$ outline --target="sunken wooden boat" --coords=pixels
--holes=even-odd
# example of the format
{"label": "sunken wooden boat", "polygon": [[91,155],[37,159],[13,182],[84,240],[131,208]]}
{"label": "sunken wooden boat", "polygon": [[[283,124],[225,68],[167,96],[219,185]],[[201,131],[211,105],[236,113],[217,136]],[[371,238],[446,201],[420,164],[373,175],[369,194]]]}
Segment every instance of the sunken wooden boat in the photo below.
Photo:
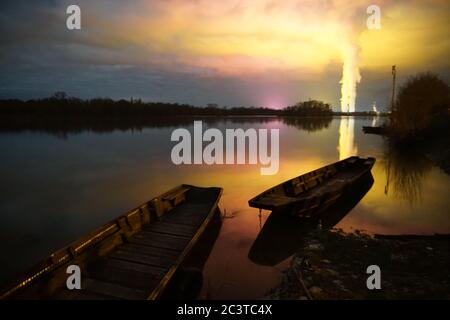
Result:
{"label": "sunken wooden boat", "polygon": [[375,158],[362,158],[355,156],[348,158],[323,167],[289,180],[269,189],[249,200],[249,205],[256,208],[289,212],[295,215],[304,216],[310,216],[327,209],[338,199],[347,188],[351,188],[354,183],[362,176],[371,170],[375,162]]}
{"label": "sunken wooden boat", "polygon": [[[189,185],[181,185],[139,206],[105,225],[94,232],[57,251],[8,286],[0,292],[0,299],[79,299],[83,300],[98,299],[160,299],[171,285],[172,280],[177,277],[184,264],[207,229],[220,214],[218,203],[222,193],[221,187],[202,188]],[[66,268],[71,265],[78,265],[81,271],[81,289],[68,289],[66,283],[69,275]]]}

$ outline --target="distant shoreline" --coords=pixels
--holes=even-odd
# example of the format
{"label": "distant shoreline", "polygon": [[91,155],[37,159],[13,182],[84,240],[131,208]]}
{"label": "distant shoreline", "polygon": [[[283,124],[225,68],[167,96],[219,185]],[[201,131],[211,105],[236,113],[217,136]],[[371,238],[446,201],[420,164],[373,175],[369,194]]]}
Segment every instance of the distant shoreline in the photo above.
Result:
{"label": "distant shoreline", "polygon": [[316,100],[311,100],[281,109],[274,109],[258,107],[238,107],[226,108],[211,104],[205,107],[201,107],[185,104],[154,102],[143,102],[139,100],[115,100],[104,98],[85,100],[67,97],[64,93],[58,93],[49,98],[25,101],[19,100],[0,100],[0,133],[22,132],[26,131],[37,132],[44,132],[64,137],[68,134],[86,131],[99,132],[110,132],[116,130],[134,130],[138,131],[147,128],[154,128],[188,126],[197,119],[212,123],[227,119],[238,119],[238,122],[257,123],[272,121],[273,118],[279,118],[284,124],[311,132],[328,127],[332,119],[338,117],[364,117],[385,116],[371,112],[357,112],[351,113],[333,112],[330,105]]}
{"label": "distant shoreline", "polygon": [[387,113],[376,113],[372,111],[362,111],[350,113],[345,113],[338,111],[333,111],[330,105],[316,100],[311,100],[300,102],[293,106],[288,106],[282,109],[278,109],[250,106],[228,107],[220,107],[216,104],[209,104],[205,107],[201,107],[187,104],[156,102],[144,102],[140,99],[120,100],[114,100],[107,98],[100,98],[85,100],[77,98],[68,97],[63,93],[57,93],[52,97],[34,100],[0,99],[0,116],[23,116],[44,117],[55,116],[62,117],[83,116],[96,117],[100,116],[105,118],[118,116],[123,117],[144,117],[185,116],[196,117],[211,116],[215,117],[244,116],[271,116],[316,117],[345,116],[387,116]]}

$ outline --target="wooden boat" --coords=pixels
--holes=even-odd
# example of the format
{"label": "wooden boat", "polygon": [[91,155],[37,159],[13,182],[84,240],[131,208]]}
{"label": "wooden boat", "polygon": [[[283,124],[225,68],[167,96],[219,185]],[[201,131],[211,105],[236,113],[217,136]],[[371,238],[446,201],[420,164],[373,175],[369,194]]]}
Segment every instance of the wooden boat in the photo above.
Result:
{"label": "wooden boat", "polygon": [[289,180],[269,189],[249,200],[249,206],[257,208],[271,210],[289,209],[288,211],[296,215],[307,216],[326,209],[336,201],[346,188],[350,188],[354,182],[358,180],[364,173],[370,171],[375,161],[373,157],[363,158],[353,156],[323,167]]}
{"label": "wooden boat", "polygon": [[369,134],[375,134],[382,135],[386,134],[386,127],[382,126],[372,127],[374,126],[363,126],[362,129],[364,133]]}
{"label": "wooden boat", "polygon": [[[162,297],[175,275],[182,267],[199,240],[215,217],[221,216],[217,205],[222,193],[222,188],[203,188],[187,185],[181,185],[143,204],[110,222],[94,232],[57,251],[0,292],[0,298],[5,299],[158,299]],[[78,265],[81,270],[81,289],[67,289],[66,282],[68,277],[67,270],[68,265]]]}
{"label": "wooden boat", "polygon": [[292,216],[289,212],[277,211],[272,212],[263,226],[249,251],[248,256],[251,261],[257,264],[267,266],[274,266],[285,260],[297,252],[302,248],[305,238],[310,232],[319,228],[319,223],[321,229],[326,230],[332,229],[336,225],[354,208],[371,188],[374,182],[371,172],[369,171],[356,181],[353,188],[345,189],[342,195],[327,209],[308,218]]}

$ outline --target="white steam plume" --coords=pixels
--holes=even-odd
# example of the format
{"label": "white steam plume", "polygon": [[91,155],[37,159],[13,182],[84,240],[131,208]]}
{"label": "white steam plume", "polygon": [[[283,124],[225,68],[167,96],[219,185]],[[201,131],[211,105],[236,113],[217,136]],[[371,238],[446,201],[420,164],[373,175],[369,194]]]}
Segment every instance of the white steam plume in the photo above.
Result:
{"label": "white steam plume", "polygon": [[341,112],[355,112],[356,88],[361,79],[358,64],[358,50],[356,46],[352,45],[347,45],[342,49],[343,63],[343,71],[342,78],[340,82],[341,86]]}

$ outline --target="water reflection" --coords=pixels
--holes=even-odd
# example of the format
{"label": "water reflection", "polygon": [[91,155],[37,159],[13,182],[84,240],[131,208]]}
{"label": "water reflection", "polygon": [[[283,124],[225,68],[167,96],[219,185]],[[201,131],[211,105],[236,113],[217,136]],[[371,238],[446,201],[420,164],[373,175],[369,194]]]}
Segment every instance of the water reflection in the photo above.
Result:
{"label": "water reflection", "polygon": [[423,180],[426,175],[432,168],[432,163],[421,151],[411,146],[406,147],[398,146],[394,146],[387,141],[386,140],[385,153],[385,161],[386,179],[385,194],[388,196],[391,191],[396,198],[407,201],[411,206],[422,199],[423,186]]}
{"label": "water reflection", "polygon": [[328,128],[332,120],[332,116],[328,117],[283,117],[281,121],[286,124],[308,132],[313,132]]}
{"label": "water reflection", "polygon": [[339,134],[339,144],[338,148],[339,154],[339,160],[341,160],[357,154],[357,147],[355,143],[354,131],[355,119],[347,117],[342,117],[340,121]]}
{"label": "water reflection", "polygon": [[[14,273],[20,272],[51,252],[71,242],[133,207],[181,183],[208,186],[220,185],[225,189],[220,205],[229,218],[224,220],[220,234],[205,265],[202,298],[247,299],[259,298],[279,281],[282,268],[288,265],[288,259],[273,267],[256,264],[248,258],[248,253],[260,230],[257,209],[248,207],[248,199],[276,184],[338,160],[337,144],[343,145],[339,136],[340,127],[348,128],[349,119],[333,118],[327,127],[328,120],[323,121],[324,126],[301,124],[295,126],[278,117],[215,117],[208,120],[221,131],[231,128],[280,129],[280,171],[274,176],[261,176],[257,165],[197,165],[175,166],[170,159],[171,148],[170,137],[174,128],[184,126],[192,132],[193,118],[154,121],[153,127],[122,127],[106,126],[104,132],[94,122],[91,127],[95,132],[62,123],[53,125],[70,139],[63,140],[45,131],[10,131],[0,133],[1,162],[0,169],[0,250],[3,254],[0,260],[0,282]],[[372,171],[375,182],[369,192],[336,226],[346,231],[363,229],[370,233],[397,234],[413,233],[417,234],[450,233],[450,221],[448,217],[450,177],[436,167],[423,173],[422,186],[422,201],[411,206],[395,197],[392,176],[388,196],[385,195],[386,175],[385,150],[382,136],[364,135],[361,128],[371,124],[372,118],[353,118],[354,134],[351,143],[358,144],[358,156],[373,156],[378,159]],[[308,127],[319,128],[313,132],[306,131]],[[264,212],[262,223],[266,221],[267,216]]]}
{"label": "water reflection", "polygon": [[378,126],[379,118],[378,114],[377,116],[373,117],[372,120],[371,126],[374,127]]}
{"label": "water reflection", "polygon": [[274,211],[269,217],[258,235],[251,248],[248,255],[253,262],[260,265],[273,266],[288,258],[292,255],[302,246],[304,237],[311,231],[319,226],[324,229],[331,229],[349,213],[352,208],[356,206],[372,186],[374,182],[372,174],[369,172],[358,180],[352,188],[346,190],[333,206],[314,217],[308,218],[302,218],[296,217],[285,211]]}
{"label": "water reflection", "polygon": [[9,119],[2,119],[0,127],[0,133],[40,132],[51,134],[62,139],[66,139],[70,134],[74,134],[87,132],[100,133],[108,133],[116,131],[122,131],[141,132],[145,129],[158,128],[164,128],[187,127],[191,125],[194,120],[201,120],[209,126],[221,125],[225,123],[258,124],[266,124],[272,122],[277,122],[281,119],[282,123],[305,131],[312,132],[328,128],[332,121],[332,117],[295,117],[291,116],[287,117],[269,116],[230,116],[226,117],[206,116],[183,116],[165,117],[161,116],[155,117],[144,117],[140,118],[132,117],[115,117],[107,118],[85,117],[30,117],[29,119],[25,117],[9,117]]}

